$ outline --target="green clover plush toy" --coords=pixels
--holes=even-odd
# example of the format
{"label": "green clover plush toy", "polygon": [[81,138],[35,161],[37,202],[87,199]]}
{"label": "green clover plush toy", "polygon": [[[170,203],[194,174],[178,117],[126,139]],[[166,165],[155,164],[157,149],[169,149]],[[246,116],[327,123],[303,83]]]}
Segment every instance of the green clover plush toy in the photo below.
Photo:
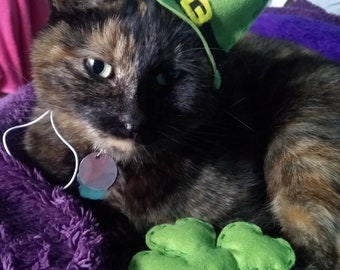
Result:
{"label": "green clover plush toy", "polygon": [[146,242],[150,250],[141,252],[135,255],[130,263],[129,270],[286,270],[291,269],[295,262],[295,255],[290,245],[284,240],[280,238],[272,238],[263,234],[260,228],[254,224],[243,222],[237,222],[227,225],[222,231],[216,240],[216,234],[212,226],[209,224],[193,218],[188,218],[184,219],[180,219],[174,224],[157,225],[149,231],[146,236]]}

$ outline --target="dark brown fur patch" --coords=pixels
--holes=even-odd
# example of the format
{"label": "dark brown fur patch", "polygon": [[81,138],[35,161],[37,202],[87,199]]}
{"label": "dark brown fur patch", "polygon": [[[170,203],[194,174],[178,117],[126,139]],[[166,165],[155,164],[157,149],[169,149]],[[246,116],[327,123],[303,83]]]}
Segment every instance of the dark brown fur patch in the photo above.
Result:
{"label": "dark brown fur patch", "polygon": [[60,12],[64,12],[71,13],[77,10],[83,11],[89,8],[110,9],[115,10],[119,10],[123,4],[125,0],[71,0],[73,1],[65,0],[49,0],[50,4],[57,10]]}

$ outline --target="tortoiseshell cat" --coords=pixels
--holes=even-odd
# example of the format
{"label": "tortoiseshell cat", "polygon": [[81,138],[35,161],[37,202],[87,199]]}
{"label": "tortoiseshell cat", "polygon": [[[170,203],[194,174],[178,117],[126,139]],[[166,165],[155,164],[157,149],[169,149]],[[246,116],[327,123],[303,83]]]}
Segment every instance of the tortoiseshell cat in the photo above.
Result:
{"label": "tortoiseshell cat", "polygon": [[[34,82],[38,100],[34,112],[35,117],[49,109],[53,110],[55,121],[59,131],[76,150],[81,158],[94,151],[105,150],[116,162],[119,169],[119,176],[103,203],[127,216],[137,229],[143,231],[155,224],[173,221],[177,218],[190,216],[204,219],[219,227],[236,220],[243,220],[257,223],[268,232],[280,233],[292,243],[298,253],[298,269],[339,269],[340,235],[340,66],[294,45],[246,34],[227,54],[214,50],[222,76],[222,87],[218,90],[214,89],[212,67],[198,37],[190,27],[153,0],[99,0],[95,1],[55,0],[50,23],[35,42],[32,58]],[[48,118],[28,129],[25,140],[26,149],[41,169],[62,185],[67,182],[74,168],[73,156],[54,134]]]}

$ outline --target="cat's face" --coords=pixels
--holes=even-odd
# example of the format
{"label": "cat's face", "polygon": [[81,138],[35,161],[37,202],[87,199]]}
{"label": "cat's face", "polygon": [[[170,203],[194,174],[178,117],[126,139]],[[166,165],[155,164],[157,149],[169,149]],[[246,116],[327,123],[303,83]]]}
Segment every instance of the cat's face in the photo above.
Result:
{"label": "cat's face", "polygon": [[88,140],[91,148],[101,149],[110,152],[120,152],[125,157],[131,156],[140,148],[157,149],[166,148],[167,143],[178,141],[187,130],[199,125],[203,118],[209,114],[214,93],[212,72],[210,63],[199,39],[191,28],[153,0],[95,1],[57,1],[52,1],[54,6],[50,24],[35,42],[32,57],[34,82],[37,89],[38,104],[54,111],[55,118],[62,132]]}

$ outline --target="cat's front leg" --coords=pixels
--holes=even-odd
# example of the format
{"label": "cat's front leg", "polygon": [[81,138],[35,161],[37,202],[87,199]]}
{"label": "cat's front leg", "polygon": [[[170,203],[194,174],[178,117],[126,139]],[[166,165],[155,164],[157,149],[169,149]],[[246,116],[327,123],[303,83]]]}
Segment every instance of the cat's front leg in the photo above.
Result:
{"label": "cat's front leg", "polygon": [[270,145],[267,155],[265,169],[272,210],[282,228],[282,233],[292,244],[296,250],[298,261],[297,269],[320,270],[340,269],[340,192],[340,151],[339,146],[333,138],[322,139],[313,133],[313,136],[308,136],[310,130],[303,132],[301,122],[286,126],[275,138]]}

